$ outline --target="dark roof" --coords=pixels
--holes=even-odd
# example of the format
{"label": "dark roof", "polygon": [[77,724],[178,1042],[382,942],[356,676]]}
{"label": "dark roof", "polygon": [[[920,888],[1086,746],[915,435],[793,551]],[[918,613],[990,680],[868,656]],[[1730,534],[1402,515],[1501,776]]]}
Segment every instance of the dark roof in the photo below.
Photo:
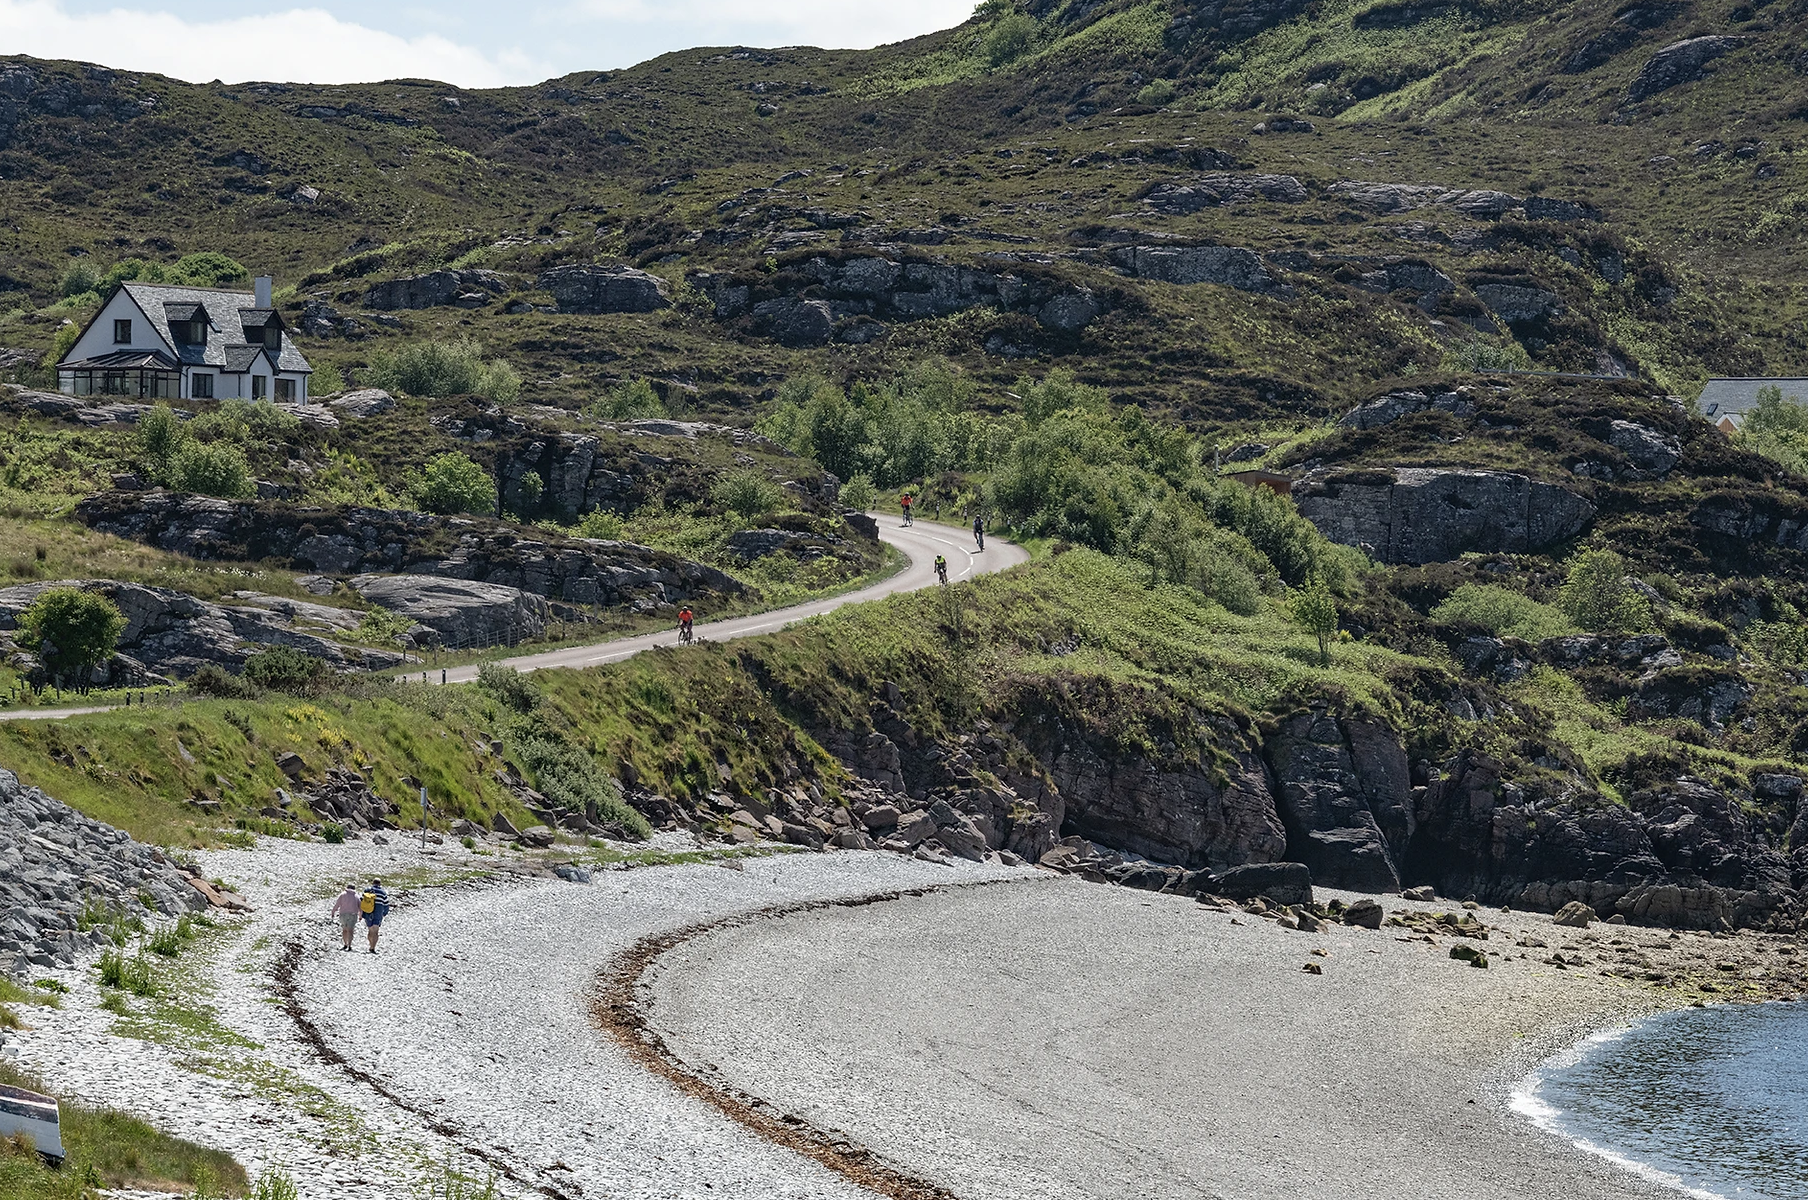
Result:
{"label": "dark roof", "polygon": [[192,302],[165,302],[164,307],[166,319],[173,322],[182,322],[206,319],[208,313],[204,304]]}
{"label": "dark roof", "polygon": [[1758,390],[1772,385],[1780,389],[1785,399],[1793,398],[1808,403],[1808,378],[1754,378],[1715,378],[1708,381],[1697,401],[1698,410],[1711,421],[1718,423],[1724,417],[1741,417],[1756,407]]}
{"label": "dark roof", "polygon": [[[253,292],[132,282],[121,285],[156,328],[167,344],[176,345],[168,327],[168,321],[185,319],[171,313],[172,307],[200,306],[210,323],[206,346],[180,347],[184,364],[209,365],[228,371],[245,371],[253,360],[246,358],[241,366],[228,364],[228,347],[245,347],[251,340],[245,333],[243,314],[263,314],[263,320],[252,318],[253,329],[267,324],[274,310],[257,308]],[[279,351],[270,352],[276,371],[310,373],[312,368],[285,331]],[[262,353],[262,345],[249,348]]]}
{"label": "dark roof", "polygon": [[242,344],[224,346],[223,370],[236,373],[248,370],[259,356],[265,353],[266,348],[261,345],[247,345]]}
{"label": "dark roof", "polygon": [[281,325],[281,318],[275,309],[244,308],[239,310],[241,324],[248,327],[253,326],[263,326],[269,324],[273,317]]}
{"label": "dark roof", "polygon": [[177,369],[178,363],[168,355],[157,351],[127,350],[117,351],[87,359],[59,363],[59,369],[72,370],[105,370],[150,369],[172,371]]}

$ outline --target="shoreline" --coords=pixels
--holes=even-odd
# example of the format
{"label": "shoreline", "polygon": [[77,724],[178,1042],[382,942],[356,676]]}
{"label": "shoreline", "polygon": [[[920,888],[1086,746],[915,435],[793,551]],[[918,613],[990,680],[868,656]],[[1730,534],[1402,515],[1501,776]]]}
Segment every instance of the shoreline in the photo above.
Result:
{"label": "shoreline", "polygon": [[[1628,926],[1554,927],[1548,915],[1476,911],[1491,928],[1486,972],[1446,957],[1454,940],[1396,926],[1299,933],[1237,909],[1215,913],[1179,899],[1059,880],[1018,904],[1027,887],[984,889],[984,897],[953,895],[733,924],[672,948],[650,973],[647,1021],[686,1064],[712,1064],[723,1085],[855,1142],[893,1166],[972,1200],[1002,1200],[1026,1186],[1051,1197],[1348,1196],[1639,1198],[1675,1195],[1513,1112],[1512,1096],[1553,1055],[1626,1022],[1689,1004],[1695,993],[1622,977],[1603,961],[1630,953],[1673,976],[1690,958],[1731,956],[1764,955],[1776,939],[1680,935]],[[1175,1095],[1236,1096],[1236,1104],[1208,1119]],[[1381,898],[1389,912],[1432,914],[1452,906]],[[1301,971],[1317,947],[1325,977]],[[1556,952],[1575,964],[1559,968],[1542,961]]]}

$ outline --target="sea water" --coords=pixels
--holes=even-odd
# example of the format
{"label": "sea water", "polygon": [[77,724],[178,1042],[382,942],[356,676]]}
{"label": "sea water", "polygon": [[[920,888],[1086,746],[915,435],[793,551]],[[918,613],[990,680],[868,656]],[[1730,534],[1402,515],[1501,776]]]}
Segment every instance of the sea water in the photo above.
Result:
{"label": "sea water", "polygon": [[1624,1029],[1607,1031],[1548,1061],[1514,1096],[1514,1107],[1546,1128],[1651,1180],[1708,1200],[1803,1200],[1808,1197],[1808,1002],[1690,1008],[1646,1019]]}

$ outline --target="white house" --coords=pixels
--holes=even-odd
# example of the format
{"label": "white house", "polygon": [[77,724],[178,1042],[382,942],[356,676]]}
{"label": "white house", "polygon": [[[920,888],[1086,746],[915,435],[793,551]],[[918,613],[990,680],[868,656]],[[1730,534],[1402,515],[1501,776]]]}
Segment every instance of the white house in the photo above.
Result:
{"label": "white house", "polygon": [[148,399],[267,399],[284,402],[305,402],[311,368],[295,345],[272,302],[270,277],[258,277],[251,292],[134,282],[120,284],[58,365],[60,391],[75,395],[101,395]]}

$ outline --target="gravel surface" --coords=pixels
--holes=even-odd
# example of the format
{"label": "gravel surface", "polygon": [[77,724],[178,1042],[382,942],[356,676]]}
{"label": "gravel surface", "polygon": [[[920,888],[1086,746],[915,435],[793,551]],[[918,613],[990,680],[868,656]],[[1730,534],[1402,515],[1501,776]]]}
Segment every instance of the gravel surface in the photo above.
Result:
{"label": "gravel surface", "polygon": [[[1514,1084],[1548,1055],[1591,1031],[1658,1007],[1652,993],[1593,971],[1555,969],[1497,933],[1486,946],[1494,965],[1479,971],[1447,957],[1452,940],[1402,941],[1405,929],[1291,931],[1248,914],[1207,910],[1194,901],[1041,876],[1010,886],[955,890],[856,908],[828,908],[721,927],[677,946],[658,960],[644,983],[649,1022],[683,1061],[824,1128],[839,1128],[898,1167],[972,1200],[1046,1198],[1377,1198],[1427,1200],[1618,1200],[1669,1195],[1541,1131],[1508,1108]],[[1487,922],[1559,943],[1579,932],[1553,929],[1547,916],[1484,913]],[[1383,897],[1387,909],[1438,909]],[[1656,930],[1612,935],[1663,939]]]}

